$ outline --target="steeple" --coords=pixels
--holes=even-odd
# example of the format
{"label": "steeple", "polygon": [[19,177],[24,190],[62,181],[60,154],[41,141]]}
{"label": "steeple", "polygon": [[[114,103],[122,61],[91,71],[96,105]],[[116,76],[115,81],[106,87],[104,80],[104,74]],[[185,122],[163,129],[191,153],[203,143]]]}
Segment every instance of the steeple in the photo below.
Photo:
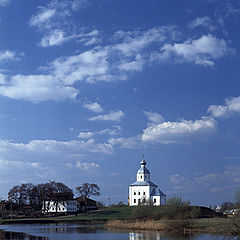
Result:
{"label": "steeple", "polygon": [[150,179],[150,173],[148,169],[146,168],[146,164],[147,164],[144,158],[144,154],[142,160],[140,163],[141,166],[137,173],[137,181],[140,182],[149,181]]}

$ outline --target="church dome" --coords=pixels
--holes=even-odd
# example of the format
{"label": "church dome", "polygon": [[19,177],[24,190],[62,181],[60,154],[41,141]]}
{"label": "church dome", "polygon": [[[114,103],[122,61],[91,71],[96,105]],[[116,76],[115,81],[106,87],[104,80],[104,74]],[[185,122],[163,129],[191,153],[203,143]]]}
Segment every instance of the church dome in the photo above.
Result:
{"label": "church dome", "polygon": [[146,162],[144,159],[144,157],[141,162],[140,161],[141,166],[137,173],[138,174],[150,174],[149,170],[145,167],[147,163]]}
{"label": "church dome", "polygon": [[137,174],[150,174],[149,170],[145,167],[141,167],[138,171]]}

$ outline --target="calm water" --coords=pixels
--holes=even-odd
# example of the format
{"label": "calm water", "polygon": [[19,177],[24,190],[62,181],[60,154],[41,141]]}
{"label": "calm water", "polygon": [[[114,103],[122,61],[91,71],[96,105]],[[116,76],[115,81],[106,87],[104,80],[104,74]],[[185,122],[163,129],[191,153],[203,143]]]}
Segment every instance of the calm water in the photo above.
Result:
{"label": "calm water", "polygon": [[149,232],[127,232],[119,231],[115,232],[106,230],[99,226],[70,225],[51,225],[0,225],[0,240],[10,239],[15,240],[79,240],[225,240],[226,238],[222,236],[212,236],[204,234],[198,235],[184,235],[182,236],[163,233]]}

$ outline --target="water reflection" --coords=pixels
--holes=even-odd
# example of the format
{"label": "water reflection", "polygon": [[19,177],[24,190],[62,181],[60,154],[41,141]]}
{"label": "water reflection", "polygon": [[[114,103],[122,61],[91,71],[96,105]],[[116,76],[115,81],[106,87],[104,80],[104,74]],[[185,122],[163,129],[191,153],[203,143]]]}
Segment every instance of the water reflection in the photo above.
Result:
{"label": "water reflection", "polygon": [[91,225],[91,226],[72,224],[74,225],[54,224],[47,224],[45,225],[4,225],[6,226],[0,225],[0,240],[94,240],[107,240],[105,239],[112,240],[240,240],[236,237],[232,238],[221,236],[213,236],[205,234],[190,234],[186,235],[173,234],[161,232],[135,232],[107,230],[100,225]]}
{"label": "water reflection", "polygon": [[161,239],[160,234],[161,233],[135,233],[131,232],[130,234],[129,232],[129,240],[159,240]]}
{"label": "water reflection", "polygon": [[34,236],[24,233],[10,232],[0,231],[0,240],[46,240],[49,238],[43,237]]}

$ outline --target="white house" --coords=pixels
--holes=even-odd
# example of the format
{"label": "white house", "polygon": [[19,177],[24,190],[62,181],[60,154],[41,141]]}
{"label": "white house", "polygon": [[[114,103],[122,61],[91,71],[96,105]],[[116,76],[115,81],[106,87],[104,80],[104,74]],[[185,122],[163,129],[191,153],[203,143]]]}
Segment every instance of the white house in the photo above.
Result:
{"label": "white house", "polygon": [[43,207],[42,212],[45,213],[76,213],[78,210],[78,201],[76,200],[65,200],[61,201],[57,201],[59,202],[51,201],[45,201],[45,203],[43,203]]}
{"label": "white house", "polygon": [[131,206],[135,206],[139,204],[153,204],[154,206],[165,205],[166,203],[166,196],[158,187],[158,186],[150,181],[150,173],[148,169],[146,167],[146,163],[144,159],[140,162],[141,166],[137,173],[137,181],[129,185],[129,205]]}

